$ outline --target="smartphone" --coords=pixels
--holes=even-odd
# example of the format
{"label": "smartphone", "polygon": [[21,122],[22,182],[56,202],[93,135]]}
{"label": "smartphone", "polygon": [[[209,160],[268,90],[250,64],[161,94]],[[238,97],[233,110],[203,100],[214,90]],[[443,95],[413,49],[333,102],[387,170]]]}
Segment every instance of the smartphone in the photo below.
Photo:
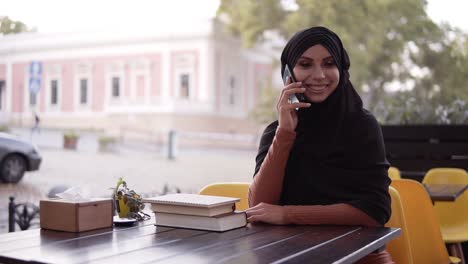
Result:
{"label": "smartphone", "polygon": [[[296,82],[296,80],[294,76],[293,77],[293,73],[290,69],[288,65],[289,64],[286,64],[283,76],[283,81],[285,85],[286,85],[288,78],[291,78],[291,83]],[[305,96],[301,93],[297,93],[289,96],[289,100],[291,103],[304,102],[306,101]]]}

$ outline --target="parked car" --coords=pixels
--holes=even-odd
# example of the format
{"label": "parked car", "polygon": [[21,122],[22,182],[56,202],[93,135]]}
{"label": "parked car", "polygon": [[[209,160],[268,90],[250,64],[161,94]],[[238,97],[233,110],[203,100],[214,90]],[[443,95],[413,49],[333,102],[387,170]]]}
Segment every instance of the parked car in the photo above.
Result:
{"label": "parked car", "polygon": [[23,178],[25,171],[33,171],[39,169],[42,159],[36,146],[26,141],[20,139],[10,134],[0,132],[0,181],[7,183],[17,183]]}

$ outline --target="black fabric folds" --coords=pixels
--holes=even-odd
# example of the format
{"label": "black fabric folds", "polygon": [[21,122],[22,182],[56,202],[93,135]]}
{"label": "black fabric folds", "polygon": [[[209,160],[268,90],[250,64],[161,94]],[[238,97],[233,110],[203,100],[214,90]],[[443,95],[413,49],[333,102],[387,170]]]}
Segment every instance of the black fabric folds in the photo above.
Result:
{"label": "black fabric folds", "polygon": [[[389,166],[385,156],[385,150],[380,126],[372,114],[363,108],[361,99],[350,82],[348,72],[350,65],[349,58],[338,36],[327,28],[321,27],[314,27],[296,33],[286,45],[281,56],[282,74],[286,63],[293,68],[301,55],[309,48],[317,44],[323,45],[333,57],[340,73],[340,80],[337,88],[323,103],[312,103],[312,107],[299,109],[298,114],[299,121],[296,130],[297,135],[287,163],[280,202],[283,205],[326,205],[338,203],[347,203],[363,211],[383,225],[388,220],[391,213],[388,189],[390,182],[387,171]],[[279,122],[275,121],[266,128],[262,136],[256,160],[255,174],[257,173],[266,155],[274,137]]]}

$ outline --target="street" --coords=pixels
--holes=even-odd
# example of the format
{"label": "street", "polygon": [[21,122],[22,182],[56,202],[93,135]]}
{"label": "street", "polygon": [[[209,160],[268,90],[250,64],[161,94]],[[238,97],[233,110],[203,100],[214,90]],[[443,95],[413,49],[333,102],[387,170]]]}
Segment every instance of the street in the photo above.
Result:
{"label": "street", "polygon": [[[129,188],[146,197],[161,194],[165,185],[173,192],[178,188],[182,191],[194,193],[206,184],[223,181],[251,181],[255,163],[255,151],[201,150],[180,150],[176,159],[172,160],[167,159],[165,151],[154,148],[133,146],[127,145],[118,147],[118,151],[113,153],[102,153],[97,150],[97,137],[91,133],[84,135],[76,151],[65,150],[61,148],[61,133],[54,131],[41,131],[40,135],[33,138],[35,144],[39,146],[43,160],[39,171],[26,173],[22,181],[16,185],[10,184],[0,184],[0,233],[7,232],[8,204],[8,196],[14,196],[16,202],[31,202],[38,205],[41,198],[45,198],[51,189],[56,186],[81,187],[85,196],[94,197],[109,197],[119,178],[122,177],[127,183]],[[19,135],[23,138],[30,140],[29,130],[15,130],[15,134]]]}

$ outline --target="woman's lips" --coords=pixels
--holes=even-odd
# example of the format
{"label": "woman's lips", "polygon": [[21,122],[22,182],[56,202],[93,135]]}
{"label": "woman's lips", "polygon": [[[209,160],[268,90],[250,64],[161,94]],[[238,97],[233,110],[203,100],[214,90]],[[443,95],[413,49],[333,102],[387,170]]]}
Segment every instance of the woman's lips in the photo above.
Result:
{"label": "woman's lips", "polygon": [[323,84],[315,85],[315,84],[313,85],[309,84],[304,86],[306,89],[316,93],[319,93],[325,90],[328,86],[328,84]]}

